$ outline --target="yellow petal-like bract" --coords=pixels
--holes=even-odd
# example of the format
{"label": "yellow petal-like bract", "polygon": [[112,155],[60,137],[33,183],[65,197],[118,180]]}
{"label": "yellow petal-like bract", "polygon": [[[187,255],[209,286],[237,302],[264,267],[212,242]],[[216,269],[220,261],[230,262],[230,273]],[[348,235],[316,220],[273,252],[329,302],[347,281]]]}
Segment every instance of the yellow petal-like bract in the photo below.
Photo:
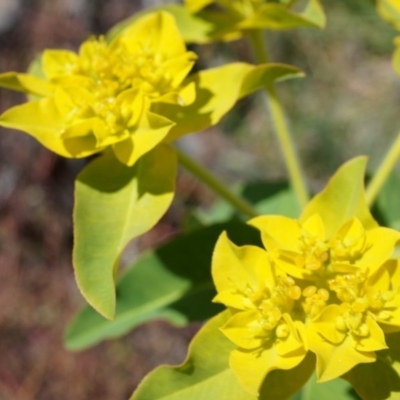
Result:
{"label": "yellow petal-like bract", "polygon": [[81,45],[78,53],[64,50],[45,50],[42,59],[42,67],[45,78],[41,79],[22,74],[7,73],[0,75],[0,85],[32,94],[40,98],[7,110],[0,118],[1,125],[26,131],[56,153],[68,157],[82,157],[101,151],[108,146],[112,146],[118,159],[126,165],[133,165],[139,157],[148,152],[164,139],[174,124],[172,120],[151,111],[151,104],[161,102],[183,105],[194,95],[181,96],[182,83],[190,71],[197,57],[193,52],[187,51],[172,16],[164,11],[143,16],[108,44],[103,37],[89,39]]}
{"label": "yellow petal-like bract", "polygon": [[[231,243],[225,234],[221,235],[215,249],[212,269],[213,277],[218,293],[214,300],[224,304],[232,311],[232,317],[220,330],[238,347],[230,356],[230,366],[245,390],[257,396],[267,374],[274,369],[289,370],[300,364],[309,350],[316,355],[316,368],[318,380],[322,382],[342,376],[360,363],[371,363],[377,360],[376,352],[388,348],[385,335],[400,331],[400,262],[391,258],[400,235],[397,231],[378,226],[367,210],[362,184],[365,159],[359,158],[344,165],[332,179],[325,190],[312,200],[298,220],[280,216],[263,216],[252,219],[249,223],[260,230],[265,249],[249,246],[237,247]],[[331,212],[336,213],[336,220],[332,217]]]}

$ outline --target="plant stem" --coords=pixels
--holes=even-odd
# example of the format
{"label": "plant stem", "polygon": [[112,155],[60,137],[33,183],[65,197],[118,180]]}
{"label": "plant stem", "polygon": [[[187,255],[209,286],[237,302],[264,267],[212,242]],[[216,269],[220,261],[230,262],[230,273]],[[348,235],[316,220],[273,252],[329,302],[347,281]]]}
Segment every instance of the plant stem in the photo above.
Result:
{"label": "plant stem", "polygon": [[268,99],[273,121],[274,121],[275,129],[283,154],[291,183],[298,200],[301,210],[308,202],[308,192],[306,187],[298,158],[285,120],[285,116],[283,110],[276,93],[275,87],[272,85],[267,89]]}
{"label": "plant stem", "polygon": [[400,157],[400,135],[399,133],[379,167],[377,171],[373,177],[366,190],[367,205],[371,206],[373,204],[379,192],[385,183]]}
{"label": "plant stem", "polygon": [[245,200],[235,194],[223,183],[216,178],[216,177],[190,157],[179,150],[176,148],[179,163],[205,184],[229,203],[237,210],[248,217],[251,218],[255,217],[259,215],[255,209]]}
{"label": "plant stem", "polygon": [[269,62],[269,58],[268,53],[266,48],[266,44],[263,35],[263,31],[258,29],[256,29],[248,31],[248,36],[252,44],[253,50],[258,63],[267,63]]}
{"label": "plant stem", "polygon": [[[301,166],[297,156],[290,132],[287,125],[283,108],[279,100],[274,84],[267,86],[266,92],[268,103],[274,126],[276,135],[280,145],[288,172],[290,181],[299,203],[301,210],[306,205],[309,199],[307,187],[306,183],[304,179]],[[263,31],[259,30],[254,30],[249,32],[249,37],[252,43],[256,57],[259,63],[267,63],[269,59],[263,38]]]}

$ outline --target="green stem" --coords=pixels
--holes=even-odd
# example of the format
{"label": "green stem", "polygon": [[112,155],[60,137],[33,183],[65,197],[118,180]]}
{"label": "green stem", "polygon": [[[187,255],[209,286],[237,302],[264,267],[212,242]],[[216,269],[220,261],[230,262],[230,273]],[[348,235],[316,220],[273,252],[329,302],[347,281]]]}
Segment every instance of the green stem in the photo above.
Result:
{"label": "green stem", "polygon": [[390,148],[387,154],[383,160],[376,173],[373,177],[366,190],[367,205],[371,206],[373,204],[379,192],[385,183],[400,157],[400,135],[399,133],[396,139]]}
{"label": "green stem", "polygon": [[249,37],[252,44],[255,55],[258,63],[267,63],[269,62],[269,58],[268,53],[266,49],[266,44],[263,35],[263,31],[261,30],[256,29],[248,31],[248,37]]}
{"label": "green stem", "polygon": [[[283,108],[279,100],[274,84],[270,84],[267,88],[266,92],[270,111],[274,126],[276,135],[280,145],[288,172],[290,181],[299,203],[302,210],[309,200],[307,186],[303,176],[302,169],[298,158],[295,149],[287,124]],[[259,63],[264,63],[268,62],[268,56],[263,39],[263,31],[259,30],[254,30],[249,33],[249,37],[253,45],[255,54]]]}
{"label": "green stem", "polygon": [[176,148],[179,163],[183,166],[200,180],[233,206],[237,210],[250,218],[255,217],[259,215],[249,203],[232,192],[230,189],[207,170],[191,158]]}

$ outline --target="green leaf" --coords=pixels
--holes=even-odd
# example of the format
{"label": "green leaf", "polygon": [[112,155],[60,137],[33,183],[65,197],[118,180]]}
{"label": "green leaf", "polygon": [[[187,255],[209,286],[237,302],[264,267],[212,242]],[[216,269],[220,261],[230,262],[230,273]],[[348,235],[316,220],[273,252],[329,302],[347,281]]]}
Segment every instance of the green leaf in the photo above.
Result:
{"label": "green leaf", "polygon": [[301,391],[295,396],[290,400],[317,400],[321,399],[326,400],[355,400],[359,399],[351,385],[343,379],[336,379],[326,382],[322,383],[318,383],[316,378],[316,374],[313,374],[309,381]]}
{"label": "green leaf", "polygon": [[373,363],[359,364],[342,377],[348,380],[362,399],[369,400],[400,399],[400,378],[398,374],[392,366],[386,362],[379,359]]}
{"label": "green leaf", "polygon": [[304,10],[301,14],[303,18],[309,21],[319,28],[324,28],[326,24],[326,16],[322,6],[319,0],[309,0]]}
{"label": "green leaf", "polygon": [[[259,400],[285,400],[294,395],[308,380],[315,369],[315,356],[309,351],[306,356],[300,364],[293,368],[288,370],[274,370],[269,373],[263,383],[260,393]],[[304,400],[302,396],[300,400]]]}
{"label": "green leaf", "polygon": [[155,113],[162,115],[176,123],[167,136],[167,141],[172,141],[186,134],[202,130],[216,124],[235,104],[238,100],[276,81],[280,81],[305,75],[298,68],[282,64],[266,64],[258,66],[238,62],[207,70],[194,74],[187,79],[185,84],[190,85],[194,84],[196,88],[196,99],[192,104],[183,107],[178,105],[158,103],[152,105]]}
{"label": "green leaf", "polygon": [[400,210],[399,203],[398,199],[400,198],[400,176],[394,173],[392,173],[381,190],[377,198],[375,205],[376,211],[378,215],[382,221],[382,225],[388,226],[395,229],[400,230]]}
{"label": "green leaf", "polygon": [[319,214],[324,222],[327,236],[332,236],[343,223],[353,216],[357,217],[363,224],[365,228],[374,228],[377,224],[370,212],[366,202],[364,188],[364,180],[365,168],[367,160],[366,157],[357,157],[342,165],[330,180],[324,190],[315,196],[308,204],[302,214],[301,219],[303,221],[317,213]]}
{"label": "green leaf", "polygon": [[177,367],[163,366],[158,367],[144,379],[130,400],[203,400],[213,399],[224,400],[285,400],[294,394],[308,379],[315,367],[315,356],[310,352],[300,364],[291,370],[276,370],[269,373],[262,386],[259,398],[251,395],[244,391],[238,383],[229,366],[228,362],[231,351],[237,347],[220,332],[219,328],[224,325],[230,316],[229,312],[225,311],[207,322],[190,344],[187,359],[182,365]]}
{"label": "green leaf", "polygon": [[73,259],[77,283],[84,297],[98,312],[107,318],[113,318],[115,311],[115,273],[120,255],[129,241],[151,229],[167,210],[174,196],[177,162],[175,152],[167,146],[159,146],[145,155],[131,168],[120,163],[110,151],[96,159],[85,168],[78,176],[75,189],[74,226],[74,240]]}
{"label": "green leaf", "polygon": [[[271,214],[282,215],[293,218],[298,218],[298,204],[297,199],[292,189],[284,182],[251,182],[237,185],[230,189],[235,193],[246,199],[258,211],[260,215]],[[214,204],[208,211],[200,210],[194,211],[194,215],[201,223],[206,224],[221,222],[241,217],[231,205],[220,198]]]}
{"label": "green leaf", "polygon": [[221,400],[257,400],[254,396],[249,395],[239,385],[228,364],[229,354],[236,347],[218,330],[227,320],[229,313],[225,312],[218,315],[209,321],[205,325],[195,337],[190,345],[187,359],[181,366],[177,367],[162,366],[157,368],[143,380],[130,400],[206,400],[210,399]]}
{"label": "green leaf", "polygon": [[369,400],[381,400],[385,399],[396,400],[400,400],[400,332],[387,334],[385,338],[388,349],[377,352],[377,359],[374,363],[360,364],[355,367],[342,377],[349,381],[362,399]]}
{"label": "green leaf", "polygon": [[145,14],[158,11],[166,11],[173,15],[175,19],[179,30],[183,38],[186,43],[196,43],[203,44],[218,40],[228,41],[238,39],[243,36],[243,30],[257,28],[277,30],[298,28],[301,27],[316,27],[321,28],[325,26],[326,18],[322,7],[319,0],[309,0],[303,12],[299,13],[295,13],[283,5],[273,4],[269,4],[260,7],[254,15],[243,20],[243,17],[237,15],[229,10],[201,9],[206,5],[214,2],[210,0],[206,0],[197,4],[193,7],[186,7],[174,4],[164,5],[149,9],[136,14],[114,26],[107,36],[107,40],[111,41],[123,30],[135,20]]}
{"label": "green leaf", "polygon": [[74,319],[68,328],[65,337],[65,346],[71,350],[81,350],[97,343],[102,340],[119,336],[127,332],[139,324],[152,319],[165,319],[176,325],[184,325],[191,321],[208,319],[221,310],[221,306],[210,302],[216,293],[212,282],[210,269],[212,253],[216,240],[222,231],[226,231],[231,239],[238,245],[250,244],[261,245],[259,232],[254,228],[240,222],[232,222],[224,224],[220,224],[201,229],[187,235],[182,235],[153,251],[146,254],[130,266],[118,283],[117,288],[116,320],[111,321],[104,319],[90,307],[84,308]]}
{"label": "green leaf", "polygon": [[308,4],[304,14],[299,14],[295,13],[283,5],[272,3],[266,4],[260,7],[253,15],[239,23],[237,26],[240,29],[261,29],[284,30],[305,27],[313,27],[322,28],[325,24],[325,16],[319,2],[311,0]]}

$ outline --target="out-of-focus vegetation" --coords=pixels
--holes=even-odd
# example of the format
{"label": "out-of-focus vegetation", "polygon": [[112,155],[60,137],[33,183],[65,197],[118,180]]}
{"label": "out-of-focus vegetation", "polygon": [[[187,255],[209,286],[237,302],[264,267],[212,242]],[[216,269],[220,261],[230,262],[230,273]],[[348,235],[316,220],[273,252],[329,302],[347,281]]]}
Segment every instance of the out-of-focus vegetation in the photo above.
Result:
{"label": "out-of-focus vegetation", "polygon": [[[0,305],[0,400],[126,399],[146,372],[162,362],[176,363],[183,359],[188,343],[198,326],[182,329],[173,328],[162,322],[153,322],[137,329],[121,340],[103,343],[80,354],[67,353],[62,347],[62,331],[70,317],[83,302],[74,281],[70,257],[72,243],[71,222],[73,179],[85,163],[78,160],[67,160],[56,157],[23,133],[0,130]],[[279,88],[302,158],[306,163],[306,173],[313,179],[314,189],[318,188],[341,162],[359,154],[371,154],[370,168],[375,166],[399,130],[400,79],[391,68],[392,41],[396,32],[377,16],[371,2],[364,0],[325,0],[324,4],[328,17],[328,25],[324,31],[305,29],[282,33],[270,33],[268,40],[272,60],[297,65],[307,72],[307,78],[281,84]],[[36,53],[47,47],[75,48],[92,32],[104,32],[121,19],[155,2],[130,0],[99,1],[26,0],[20,3],[11,23],[0,32],[0,71],[14,70],[23,71]],[[261,179],[265,177],[285,178],[285,170],[259,94],[240,102],[221,124],[205,133],[190,136],[181,141],[181,146],[232,184],[244,178]],[[130,260],[146,249],[180,231],[181,204],[209,206],[214,198],[185,172],[179,178],[175,204],[154,230],[132,243],[123,258]],[[213,62],[224,63],[237,58],[250,61],[252,56],[247,42],[216,44],[194,48],[200,55],[199,67],[207,67]],[[21,100],[21,95],[0,91],[0,111]]]}

